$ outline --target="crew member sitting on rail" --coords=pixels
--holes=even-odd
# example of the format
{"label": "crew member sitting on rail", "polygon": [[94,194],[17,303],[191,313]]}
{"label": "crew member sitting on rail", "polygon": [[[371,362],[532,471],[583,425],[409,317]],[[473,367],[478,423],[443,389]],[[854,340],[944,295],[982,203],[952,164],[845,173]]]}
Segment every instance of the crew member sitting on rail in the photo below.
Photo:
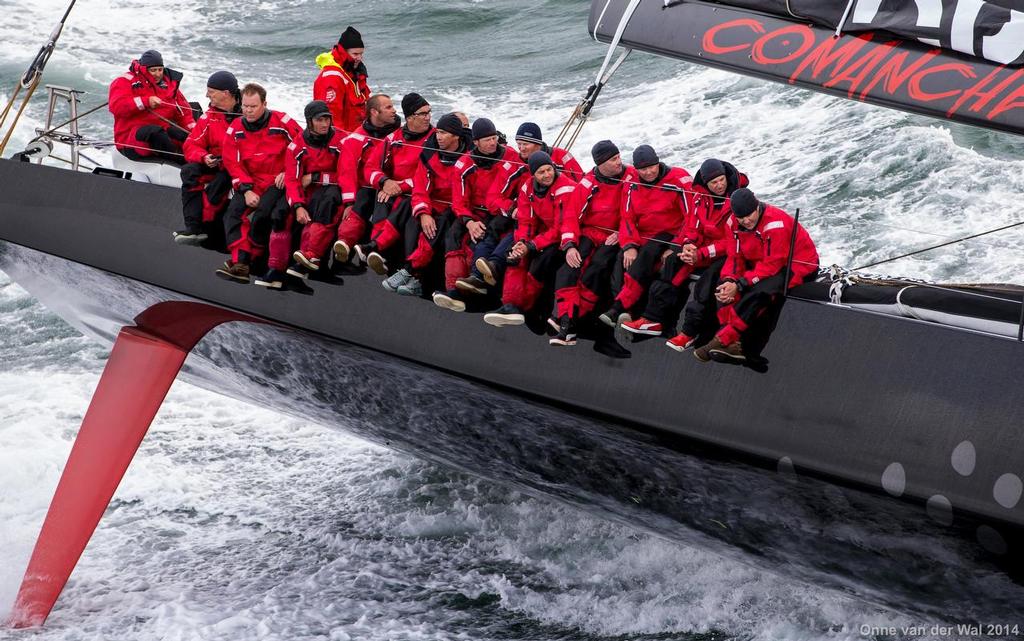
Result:
{"label": "crew member sitting on rail", "polygon": [[274,217],[280,219],[287,214],[287,202],[285,198],[285,158],[290,144],[302,135],[302,128],[285,113],[267,109],[265,88],[250,82],[242,88],[242,118],[236,119],[226,131],[223,143],[223,162],[232,179],[232,186],[235,193],[224,216],[226,243],[233,256],[215,273],[223,278],[249,284],[251,258],[263,255],[269,240],[271,222]]}
{"label": "crew member sitting on rail", "polygon": [[217,218],[228,204],[226,198],[231,186],[231,179],[222,162],[222,147],[225,131],[240,113],[241,97],[237,80],[229,71],[217,71],[208,78],[206,95],[210,102],[208,110],[202,115],[184,143],[184,155],[186,162],[181,171],[183,213],[185,229],[174,233],[174,241],[180,244],[196,245],[208,240],[207,226],[224,225]]}
{"label": "crew member sitting on rail", "polygon": [[[431,108],[428,102],[415,92],[403,96],[401,106],[407,123],[386,137],[383,145],[375,146],[366,164],[366,181],[378,190],[377,201],[371,220],[373,224],[370,242],[356,245],[355,249],[359,259],[380,275],[386,275],[388,270],[385,254],[400,239],[411,214],[411,197],[414,175],[419,165],[420,153],[427,138],[433,131],[431,124]],[[415,245],[404,247],[403,259],[415,250]]]}
{"label": "crew member sitting on rail", "polygon": [[[790,288],[812,279],[817,275],[819,259],[814,243],[805,229],[783,210],[759,201],[750,189],[740,188],[731,195],[732,217],[728,220],[732,236],[715,296],[719,305],[718,318],[722,325],[710,342],[694,350],[695,357],[704,363],[715,357],[733,361],[745,361],[747,357],[741,344],[741,336],[756,319],[764,313],[772,302]],[[792,252],[792,266],[786,283],[786,272]]]}
{"label": "crew member sitting on rail", "polygon": [[377,192],[367,180],[366,164],[374,149],[383,145],[386,137],[402,125],[389,95],[377,94],[368,99],[366,118],[357,130],[343,139],[340,163],[337,171],[341,187],[343,203],[343,212],[337,239],[333,246],[335,265],[348,263],[355,256],[351,250],[357,243],[367,240],[368,224],[374,210]]}
{"label": "crew member sitting on rail", "polygon": [[334,126],[339,129],[346,135],[357,130],[366,115],[366,102],[371,94],[367,82],[367,69],[362,61],[365,50],[360,33],[349,25],[341,35],[331,52],[321,53],[315,61],[321,70],[313,86],[313,99],[326,102],[330,108],[333,118]]}
{"label": "crew member sitting on rail", "polygon": [[546,152],[538,151],[530,156],[528,163],[532,177],[520,190],[517,206],[517,226],[514,237],[515,241],[508,256],[509,263],[503,286],[502,306],[498,310],[484,315],[484,321],[495,326],[516,325],[525,323],[525,314],[533,308],[546,282],[552,280],[555,272],[563,261],[563,249],[569,247],[569,242],[562,242],[561,232],[565,217],[574,215],[573,196],[576,184],[567,174],[555,168],[553,160]]}
{"label": "crew member sitting on rail", "polygon": [[686,215],[692,210],[690,189],[692,181],[689,173],[682,168],[671,167],[661,162],[653,147],[642,144],[633,151],[633,170],[627,172],[627,184],[619,240],[623,251],[621,264],[624,271],[621,288],[612,307],[600,316],[600,321],[614,328],[623,316],[643,298],[651,281],[665,258],[673,253],[671,242],[682,230]]}
{"label": "crew member sitting on rail", "polygon": [[[285,159],[285,188],[288,207],[283,210],[275,209],[269,246],[267,275],[254,283],[280,290],[285,281],[285,274],[304,279],[321,267],[321,259],[327,252],[335,235],[340,216],[342,199],[337,175],[343,134],[332,126],[332,114],[324,101],[312,101],[303,109],[307,128],[288,147]],[[300,247],[292,254],[292,227],[295,222],[303,226]],[[295,264],[289,267],[289,257],[294,258]]]}
{"label": "crew member sitting on rail", "polygon": [[682,233],[673,240],[682,250],[666,258],[660,277],[651,284],[647,305],[641,317],[633,321],[623,323],[623,329],[636,334],[659,336],[664,332],[663,323],[676,315],[686,301],[689,289],[689,277],[696,271],[702,271],[691,302],[687,305],[682,332],[667,342],[668,347],[683,351],[698,334],[703,325],[705,305],[713,304],[713,294],[732,234],[728,224],[731,212],[730,197],[735,190],[749,184],[746,174],[739,173],[732,164],[708,158],[694,177],[692,188],[693,198],[693,209],[687,217]]}
{"label": "crew member sitting on rail", "polygon": [[566,173],[574,182],[582,179],[583,171],[579,164],[567,150],[557,147],[551,148],[543,142],[541,130],[537,124],[525,121],[518,128],[516,138],[519,157],[516,161],[506,160],[499,167],[488,194],[486,205],[488,210],[496,216],[500,213],[503,217],[495,217],[489,226],[487,237],[474,249],[472,276],[483,280],[488,286],[497,286],[505,269],[506,258],[513,241],[512,229],[515,209],[519,192],[530,177],[527,161],[534,152],[543,151],[550,155],[557,171]]}
{"label": "crew member sitting on rail", "polygon": [[185,164],[182,145],[195,123],[192,109],[180,90],[181,73],[165,67],[160,53],[149,49],[137,60],[132,61],[128,72],[114,79],[109,86],[108,108],[114,117],[114,138],[116,149],[131,160],[158,160],[181,165]]}
{"label": "crew member sitting on rail", "polygon": [[458,179],[455,167],[457,162],[468,149],[470,144],[466,130],[461,121],[453,112],[441,116],[433,134],[427,138],[420,153],[420,160],[413,180],[412,215],[405,227],[406,246],[414,246],[413,250],[407,257],[407,265],[382,282],[384,289],[403,295],[422,296],[422,281],[437,258],[444,256],[441,252],[454,217],[451,204],[453,182]]}
{"label": "crew member sitting on rail", "polygon": [[[498,133],[492,121],[486,118],[478,118],[472,125],[471,133],[474,145],[455,165],[457,177],[452,186],[452,207],[457,219],[450,228],[450,233],[446,241],[445,272],[445,286],[447,291],[434,293],[433,300],[438,306],[455,311],[464,311],[466,307],[462,294],[487,294],[486,284],[478,274],[470,274],[471,253],[488,235],[488,227],[496,217],[486,210],[487,195],[503,161],[515,162],[519,155],[508,146],[500,144]],[[492,237],[495,245],[499,240],[499,234],[495,233]]]}
{"label": "crew member sitting on rail", "polygon": [[618,147],[609,140],[601,140],[592,147],[592,156],[596,167],[585,175],[575,190],[573,207],[562,228],[562,243],[568,245],[565,262],[558,270],[555,280],[556,310],[551,323],[557,326],[558,334],[549,340],[552,345],[574,345],[577,321],[591,312],[602,298],[606,301],[610,298],[609,282],[619,251],[619,232],[623,202],[625,170]]}

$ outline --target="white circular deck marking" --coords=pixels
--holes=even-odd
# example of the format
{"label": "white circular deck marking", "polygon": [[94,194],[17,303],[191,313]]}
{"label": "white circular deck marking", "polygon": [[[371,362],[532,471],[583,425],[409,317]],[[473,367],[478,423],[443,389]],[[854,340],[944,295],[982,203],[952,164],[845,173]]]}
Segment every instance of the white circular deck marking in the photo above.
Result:
{"label": "white circular deck marking", "polygon": [[926,502],[926,510],[929,516],[934,520],[946,526],[951,525],[953,521],[952,506],[949,500],[945,497],[941,495],[934,495]]}
{"label": "white circular deck marking", "polygon": [[982,525],[977,529],[976,534],[977,540],[982,547],[990,552],[999,555],[1005,554],[1008,550],[1008,546],[1004,538],[998,531],[991,527],[986,525]]}
{"label": "white circular deck marking", "polygon": [[970,476],[974,471],[976,464],[976,450],[971,442],[965,440],[956,446],[951,455],[951,464],[955,471],[962,476]]}
{"label": "white circular deck marking", "polygon": [[1020,499],[1024,490],[1024,485],[1021,480],[1017,475],[1010,473],[1006,473],[999,477],[996,481],[993,488],[993,495],[996,501],[1002,506],[1008,509],[1015,507]]}
{"label": "white circular deck marking", "polygon": [[895,497],[901,496],[905,490],[906,484],[906,474],[904,468],[900,463],[894,462],[889,465],[882,474],[881,483],[884,490],[891,495]]}
{"label": "white circular deck marking", "polygon": [[777,472],[782,475],[794,477],[796,476],[795,467],[790,457],[786,456],[779,459],[777,466]]}

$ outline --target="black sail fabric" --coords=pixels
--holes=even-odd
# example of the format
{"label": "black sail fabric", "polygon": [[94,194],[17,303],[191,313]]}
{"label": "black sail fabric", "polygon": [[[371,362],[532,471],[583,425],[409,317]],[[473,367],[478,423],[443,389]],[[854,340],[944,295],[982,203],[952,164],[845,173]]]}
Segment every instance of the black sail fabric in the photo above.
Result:
{"label": "black sail fabric", "polygon": [[877,0],[798,0],[731,0],[720,4],[757,10],[779,16],[806,20],[822,26],[837,28],[850,4],[850,10],[843,27],[843,32],[887,31],[905,39],[917,40],[931,45],[1004,64],[1024,65],[1024,0]]}

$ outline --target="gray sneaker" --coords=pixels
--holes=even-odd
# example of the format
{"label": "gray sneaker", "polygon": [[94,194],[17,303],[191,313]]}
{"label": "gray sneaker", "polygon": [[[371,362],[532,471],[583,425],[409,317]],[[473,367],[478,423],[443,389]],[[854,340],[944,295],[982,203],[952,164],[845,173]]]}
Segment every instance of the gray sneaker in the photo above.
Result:
{"label": "gray sneaker", "polygon": [[404,284],[398,287],[396,291],[399,295],[412,296],[421,296],[423,292],[420,280],[416,278],[412,278]]}
{"label": "gray sneaker", "polygon": [[398,288],[412,280],[414,276],[405,268],[399,270],[383,281],[382,282],[382,287],[386,290],[392,292],[397,292]]}

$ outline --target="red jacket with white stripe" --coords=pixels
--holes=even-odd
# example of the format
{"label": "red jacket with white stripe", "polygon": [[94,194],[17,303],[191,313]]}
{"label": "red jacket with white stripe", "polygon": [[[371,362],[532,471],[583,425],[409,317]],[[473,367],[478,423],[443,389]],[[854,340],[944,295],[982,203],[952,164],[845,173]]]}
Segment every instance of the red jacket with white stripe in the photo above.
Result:
{"label": "red jacket with white stripe", "polygon": [[629,166],[625,178],[627,182],[619,242],[623,249],[642,247],[650,237],[669,231],[674,236],[681,232],[686,217],[692,209],[691,183],[692,179],[687,171],[681,168],[671,167],[661,163],[659,177],[652,183],[643,182],[635,168]]}
{"label": "red jacket with white stripe", "polygon": [[244,117],[236,119],[226,131],[223,143],[223,165],[232,178],[232,186],[239,194],[251,189],[260,196],[273,184],[278,174],[285,172],[285,161],[289,145],[296,139],[301,138],[302,128],[289,116],[282,112],[267,110],[266,121],[257,131],[248,131]]}
{"label": "red jacket with white stripe", "polygon": [[[182,74],[165,68],[165,73],[159,84],[154,81],[153,76],[134,59],[128,72],[114,79],[109,86],[108,108],[114,117],[114,140],[118,149],[122,150],[130,148],[144,156],[152,153],[136,137],[137,130],[146,125],[155,125],[165,129],[171,126],[160,117],[171,121],[187,131],[196,126],[191,107],[179,89]],[[163,103],[151,110],[149,106],[149,97],[157,96]]]}
{"label": "red jacket with white stripe", "polygon": [[787,213],[771,205],[761,203],[764,210],[754,230],[745,230],[740,227],[734,216],[728,216],[728,224],[732,237],[728,247],[727,258],[721,274],[721,281],[736,281],[744,288],[755,285],[760,281],[784,271],[789,258],[793,226],[797,225],[791,275],[787,288],[801,283],[807,275],[817,271],[819,260],[815,246],[806,230]]}
{"label": "red jacket with white stripe", "polygon": [[573,206],[574,194],[577,184],[564,172],[559,172],[554,182],[542,196],[537,194],[534,180],[530,179],[521,188],[517,199],[516,216],[517,224],[514,240],[525,242],[531,249],[531,253],[541,251],[552,245],[567,247],[571,241],[561,231],[564,226],[564,219],[568,216],[575,216]]}
{"label": "red jacket with white stripe", "polygon": [[458,180],[456,167],[467,147],[460,141],[459,150],[450,152],[441,151],[435,135],[431,135],[425,143],[413,181],[412,208],[412,215],[417,217],[424,214],[439,213],[451,208],[453,184]]}
{"label": "red jacket with white stripe", "polygon": [[[285,174],[286,194],[289,206],[294,210],[301,206],[306,206],[308,197],[316,190],[324,186],[338,183],[337,170],[341,153],[341,145],[344,137],[341,131],[332,127],[330,138],[325,146],[319,147],[311,145],[305,134],[299,136],[289,145],[285,160],[286,165]],[[312,182],[305,188],[302,184],[302,177],[307,174],[311,175]]]}
{"label": "red jacket with white stripe", "polygon": [[217,157],[223,157],[223,144],[225,133],[232,122],[239,117],[235,114],[229,114],[216,108],[211,107],[200,118],[184,143],[184,151],[185,161],[189,163],[203,163],[207,154]]}
{"label": "red jacket with white stripe", "polygon": [[[326,102],[332,114],[334,125],[346,134],[356,131],[364,120],[366,110],[365,105],[371,94],[366,79],[365,66],[361,64],[355,66],[352,72],[344,70],[346,63],[351,63],[352,59],[342,45],[335,45],[331,52],[319,55],[316,62],[322,67],[313,87],[313,99]],[[350,70],[354,66],[349,64]]]}
{"label": "red jacket with white stripe", "polygon": [[597,245],[603,245],[608,237],[620,227],[623,202],[625,171],[622,177],[612,179],[597,175],[595,168],[586,174],[575,189],[572,216],[566,216],[562,229],[562,246],[578,245],[582,235],[588,237]]}
{"label": "red jacket with white stripe", "polygon": [[731,218],[731,202],[729,197],[735,189],[746,187],[750,184],[747,176],[737,171],[734,166],[727,162],[723,164],[726,170],[727,184],[726,193],[718,198],[708,190],[699,170],[694,178],[692,188],[692,202],[693,208],[687,217],[682,232],[672,241],[679,245],[692,244],[697,247],[697,261],[694,267],[706,267],[715,260],[726,255],[728,246],[733,239],[733,233],[728,223]]}
{"label": "red jacket with white stripe", "polygon": [[374,145],[364,169],[366,183],[376,189],[380,189],[386,180],[391,179],[399,183],[403,194],[411,194],[413,187],[413,179],[419,165],[420,155],[427,140],[434,132],[433,128],[421,134],[413,134],[405,127],[401,127],[385,137],[383,145]]}
{"label": "red jacket with white stripe", "polygon": [[[527,163],[519,154],[515,152],[515,158],[507,160],[501,164],[492,183],[486,199],[486,207],[491,212],[509,214],[516,203],[517,194],[530,176]],[[580,180],[584,173],[578,162],[567,150],[560,148],[550,148],[545,145],[541,149],[549,154],[556,169],[560,172],[566,173],[574,182]]]}
{"label": "red jacket with white stripe", "polygon": [[487,201],[491,186],[506,162],[510,163],[519,160],[518,152],[506,145],[500,145],[492,157],[485,156],[474,147],[460,158],[455,167],[457,176],[452,189],[452,208],[456,216],[469,220],[482,221],[486,213],[496,213],[487,211]]}
{"label": "red jacket with white stripe", "polygon": [[383,146],[385,137],[397,129],[399,121],[397,117],[394,125],[379,129],[372,126],[370,122],[366,121],[354,132],[343,138],[342,150],[337,171],[342,194],[343,206],[348,206],[354,203],[358,189],[365,187],[373,187],[367,180],[366,170],[367,164],[375,149]]}

